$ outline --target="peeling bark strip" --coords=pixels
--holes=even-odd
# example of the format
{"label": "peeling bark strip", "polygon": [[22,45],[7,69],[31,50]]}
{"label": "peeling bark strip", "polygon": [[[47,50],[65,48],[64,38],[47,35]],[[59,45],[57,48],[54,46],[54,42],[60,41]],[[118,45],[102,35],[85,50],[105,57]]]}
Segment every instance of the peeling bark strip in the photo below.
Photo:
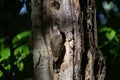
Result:
{"label": "peeling bark strip", "polygon": [[[105,76],[105,61],[103,56],[101,52],[97,48],[97,36],[96,15],[96,11],[95,0],[31,0],[32,5],[32,11],[31,15],[32,23],[32,48],[34,67],[34,71],[35,77],[34,75],[35,80],[104,80]],[[51,40],[51,36],[52,38],[52,43]],[[57,36],[55,35],[57,32]]]}

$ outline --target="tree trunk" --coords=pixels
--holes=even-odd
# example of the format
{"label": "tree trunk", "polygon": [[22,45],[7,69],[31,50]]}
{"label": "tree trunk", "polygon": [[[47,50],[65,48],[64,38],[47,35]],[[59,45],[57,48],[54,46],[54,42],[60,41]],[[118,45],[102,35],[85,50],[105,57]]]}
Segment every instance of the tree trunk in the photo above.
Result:
{"label": "tree trunk", "polygon": [[97,42],[97,36],[96,15],[96,11],[95,0],[31,0],[32,14],[31,12],[32,26],[32,47],[31,51],[33,55],[34,71],[34,79],[37,80],[104,80],[105,76],[105,60],[101,52],[97,47],[98,47]]}

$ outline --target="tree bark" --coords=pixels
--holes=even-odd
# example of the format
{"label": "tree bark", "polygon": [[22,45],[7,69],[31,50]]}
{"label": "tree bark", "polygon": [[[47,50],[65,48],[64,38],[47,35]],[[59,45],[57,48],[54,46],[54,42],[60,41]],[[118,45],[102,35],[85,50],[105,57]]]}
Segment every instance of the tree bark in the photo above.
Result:
{"label": "tree bark", "polygon": [[[32,26],[32,47],[31,51],[33,55],[34,71],[34,79],[37,80],[104,80],[105,76],[105,60],[101,52],[97,47],[98,47],[97,40],[97,34],[96,15],[96,11],[95,0],[31,0],[32,14],[31,12]],[[53,31],[54,25],[55,27],[56,25],[60,32],[63,39],[64,44],[61,45],[65,46],[65,50],[64,51],[60,51],[61,53],[57,62],[56,66],[58,66],[58,72],[55,71],[54,63],[55,65],[55,63],[53,59],[54,58],[52,49],[50,41],[52,35],[53,36],[54,36]],[[57,39],[52,39],[56,42]]]}
{"label": "tree bark", "polygon": [[50,80],[49,71],[48,59],[49,57],[48,58],[47,46],[46,46],[42,31],[42,17],[43,13],[42,8],[43,3],[42,0],[31,0],[32,5],[31,3],[32,11],[31,15],[32,23],[32,47],[31,51],[33,54],[34,71],[34,80]]}

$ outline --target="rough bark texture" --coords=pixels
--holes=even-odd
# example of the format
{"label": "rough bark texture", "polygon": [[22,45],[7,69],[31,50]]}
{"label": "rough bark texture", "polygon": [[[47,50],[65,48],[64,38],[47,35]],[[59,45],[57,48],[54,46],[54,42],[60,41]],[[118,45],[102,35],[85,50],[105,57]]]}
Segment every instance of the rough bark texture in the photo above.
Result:
{"label": "rough bark texture", "polygon": [[[32,5],[32,12],[31,16],[32,20],[32,50],[33,56],[35,80],[104,80],[105,76],[105,61],[103,55],[97,47],[97,35],[96,16],[96,11],[95,0],[31,0]],[[52,48],[50,42],[50,37],[54,35],[52,33],[54,25],[55,27],[56,25],[59,29],[63,38],[64,42],[63,46],[65,46],[65,49],[60,56],[60,58],[57,62],[57,63],[59,67],[59,71],[57,73],[54,68],[54,64],[52,52]]]}
{"label": "rough bark texture", "polygon": [[31,0],[32,11],[31,15],[32,23],[32,47],[31,51],[33,54],[34,71],[34,80],[50,80],[49,72],[49,68],[48,59],[49,59],[47,49],[43,35],[42,30],[42,26],[43,28],[42,23],[42,14],[43,16],[42,5],[43,5],[42,0]]}

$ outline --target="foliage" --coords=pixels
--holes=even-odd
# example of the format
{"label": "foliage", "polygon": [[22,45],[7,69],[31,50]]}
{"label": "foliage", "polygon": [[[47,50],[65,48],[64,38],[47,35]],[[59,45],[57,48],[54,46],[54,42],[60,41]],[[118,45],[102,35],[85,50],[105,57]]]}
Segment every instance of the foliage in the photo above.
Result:
{"label": "foliage", "polygon": [[[31,32],[29,31],[26,31],[22,32],[18,34],[14,37],[12,39],[12,45],[14,49],[14,57],[15,61],[14,59],[14,64],[16,68],[17,71],[18,69],[19,73],[25,71],[24,68],[25,70],[25,65],[28,65],[24,63],[27,63],[25,62],[24,62],[29,55],[30,57],[29,53],[30,53],[28,39],[29,35],[30,37]],[[2,38],[0,38],[0,58],[1,56],[0,60],[0,64],[6,69],[4,70],[10,71],[10,56],[11,52],[10,54],[11,50],[10,52],[10,46],[4,44],[7,39],[4,37]],[[0,73],[0,77],[3,77],[3,74],[1,70]],[[18,75],[18,72],[15,72],[14,75]],[[31,68],[33,67],[28,67]],[[7,44],[9,44],[8,42]]]}
{"label": "foliage", "polygon": [[[33,72],[32,55],[30,53],[30,47],[29,38],[31,34],[30,27],[30,12],[29,8],[30,8],[28,4],[29,4],[30,0],[1,0],[0,3],[0,7],[1,11],[0,16],[0,79],[5,80],[19,80],[31,77],[33,77]],[[12,65],[14,69],[12,70],[11,67]],[[11,76],[11,70],[13,73]],[[13,61],[13,65],[12,63]],[[15,55],[12,55],[13,54]],[[11,59],[12,58],[14,59]]]}
{"label": "foliage", "polygon": [[100,6],[97,6],[98,18],[98,31],[99,43],[99,47],[102,51],[104,54],[106,58],[106,63],[107,69],[106,80],[119,80],[120,78],[119,73],[120,75],[120,67],[119,69],[120,63],[119,65],[120,59],[120,55],[119,51],[120,47],[120,24],[119,26],[120,20],[120,13],[119,11],[120,7],[119,5],[120,1],[118,0],[102,0],[102,1],[101,5],[99,1],[98,0],[97,5],[98,5]]}

